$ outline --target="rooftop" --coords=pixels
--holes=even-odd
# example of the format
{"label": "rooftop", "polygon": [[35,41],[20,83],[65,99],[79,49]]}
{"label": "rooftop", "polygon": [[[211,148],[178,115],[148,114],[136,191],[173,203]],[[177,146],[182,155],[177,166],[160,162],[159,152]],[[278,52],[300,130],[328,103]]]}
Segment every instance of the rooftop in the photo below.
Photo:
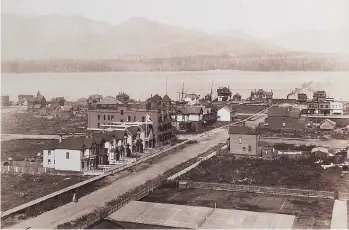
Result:
{"label": "rooftop", "polygon": [[234,126],[230,126],[229,130],[229,134],[235,134],[252,135],[257,135],[257,134],[254,130],[247,126],[243,125],[238,126],[232,125]]}

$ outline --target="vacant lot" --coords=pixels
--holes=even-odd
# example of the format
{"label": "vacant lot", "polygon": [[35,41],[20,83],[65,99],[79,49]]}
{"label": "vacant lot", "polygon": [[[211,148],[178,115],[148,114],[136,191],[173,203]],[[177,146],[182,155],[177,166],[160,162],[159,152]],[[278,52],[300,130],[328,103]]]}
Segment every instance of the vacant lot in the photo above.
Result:
{"label": "vacant lot", "polygon": [[58,140],[9,140],[7,141],[2,141],[1,144],[1,160],[3,161],[7,161],[10,156],[14,159],[12,160],[21,161],[27,158],[31,158],[36,157],[39,152],[41,152],[49,146],[58,143]]}
{"label": "vacant lot", "polygon": [[303,228],[324,229],[329,229],[334,201],[329,199],[321,199],[300,197],[278,196],[251,193],[247,193],[223,191],[218,191],[191,189],[160,188],[156,190],[148,196],[142,199],[142,201],[188,205],[210,207],[214,207],[215,203],[216,203],[217,208],[245,210],[251,211],[277,213],[283,214],[296,215],[296,218],[294,228],[305,229]]}
{"label": "vacant lot", "polygon": [[333,168],[325,170],[319,165],[310,160],[304,160],[299,162],[287,159],[265,160],[257,158],[248,158],[236,157],[229,155],[222,155],[220,156],[216,156],[200,164],[195,168],[180,177],[179,179],[206,182],[227,183],[244,184],[248,184],[264,186],[274,186],[292,188],[332,191],[338,189],[341,172],[340,168]]}
{"label": "vacant lot", "polygon": [[36,199],[72,185],[87,179],[90,177],[82,176],[71,176],[51,175],[47,174],[37,175],[23,174],[19,174],[1,173],[1,211],[5,211],[20,205]]}
{"label": "vacant lot", "polygon": [[78,127],[86,127],[87,123],[87,119],[82,117],[68,118],[60,118],[49,120],[44,118],[36,117],[31,113],[23,112],[18,113],[14,112],[8,113],[2,113],[1,122],[2,127],[1,128],[2,133],[7,134],[34,134],[32,135],[46,134],[67,133],[81,132],[81,129]]}

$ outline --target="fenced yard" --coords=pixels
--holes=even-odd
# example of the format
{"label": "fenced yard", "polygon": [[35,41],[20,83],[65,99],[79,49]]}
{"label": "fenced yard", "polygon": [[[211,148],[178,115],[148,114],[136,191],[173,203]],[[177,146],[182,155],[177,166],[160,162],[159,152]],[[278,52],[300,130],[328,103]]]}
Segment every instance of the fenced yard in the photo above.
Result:
{"label": "fenced yard", "polygon": [[307,190],[299,189],[294,189],[278,187],[255,186],[251,185],[238,185],[234,184],[214,183],[197,182],[191,181],[187,181],[187,188],[197,189],[220,190],[225,191],[248,192],[260,193],[265,194],[278,195],[295,196],[308,197],[327,198],[334,199],[336,193],[328,191]]}
{"label": "fenced yard", "polygon": [[44,174],[42,173],[51,174],[58,174],[55,170],[55,169],[50,168],[38,167],[34,167],[16,166],[1,166],[1,173],[20,173],[37,174]]}

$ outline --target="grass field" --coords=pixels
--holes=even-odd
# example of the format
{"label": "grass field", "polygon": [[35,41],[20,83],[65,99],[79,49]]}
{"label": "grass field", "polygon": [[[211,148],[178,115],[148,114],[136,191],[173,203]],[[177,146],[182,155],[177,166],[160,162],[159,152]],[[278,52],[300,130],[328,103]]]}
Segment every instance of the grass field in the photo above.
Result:
{"label": "grass field", "polygon": [[158,189],[148,196],[142,199],[142,201],[162,203],[166,203],[197,206],[212,207],[216,204],[217,208],[245,210],[252,211],[296,215],[296,218],[294,228],[314,228],[318,229],[329,228],[333,209],[334,201],[329,199],[321,199],[300,197],[278,196],[250,193],[222,191],[218,191],[191,189],[162,188]]}
{"label": "grass field", "polygon": [[11,157],[16,161],[21,161],[27,158],[31,158],[36,157],[38,153],[44,151],[42,150],[47,149],[48,146],[53,144],[58,143],[58,140],[9,140],[7,141],[2,141],[1,144],[1,160],[3,161],[7,161],[9,157]]}
{"label": "grass field", "polygon": [[296,161],[285,159],[267,160],[256,158],[250,158],[236,157],[229,155],[220,155],[203,162],[193,169],[179,178],[183,180],[189,180],[203,182],[228,183],[243,184],[248,184],[264,186],[273,186],[302,189],[323,190],[334,191],[337,187],[338,189],[341,172],[341,168],[333,168],[324,170],[321,166],[310,161]]}
{"label": "grass field", "polygon": [[1,120],[1,129],[2,133],[7,134],[31,134],[35,135],[46,134],[69,133],[77,132],[81,132],[81,129],[78,127],[86,127],[87,123],[87,118],[82,117],[68,118],[59,118],[51,120],[46,119],[38,117],[36,117],[31,113],[21,111],[20,113],[14,112],[2,113]]}
{"label": "grass field", "polygon": [[25,174],[21,174],[1,173],[1,211],[5,211],[20,205],[57,191],[87,179],[90,177],[84,176],[73,176],[51,175],[47,174],[37,175]]}

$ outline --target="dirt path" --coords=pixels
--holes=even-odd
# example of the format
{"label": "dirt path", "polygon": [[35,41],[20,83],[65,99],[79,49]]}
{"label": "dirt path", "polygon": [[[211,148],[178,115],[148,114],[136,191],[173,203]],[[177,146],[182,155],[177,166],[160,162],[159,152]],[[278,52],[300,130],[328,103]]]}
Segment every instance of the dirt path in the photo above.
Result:
{"label": "dirt path", "polygon": [[347,202],[345,201],[336,200],[333,209],[333,211],[331,223],[331,229],[348,229],[347,222]]}

